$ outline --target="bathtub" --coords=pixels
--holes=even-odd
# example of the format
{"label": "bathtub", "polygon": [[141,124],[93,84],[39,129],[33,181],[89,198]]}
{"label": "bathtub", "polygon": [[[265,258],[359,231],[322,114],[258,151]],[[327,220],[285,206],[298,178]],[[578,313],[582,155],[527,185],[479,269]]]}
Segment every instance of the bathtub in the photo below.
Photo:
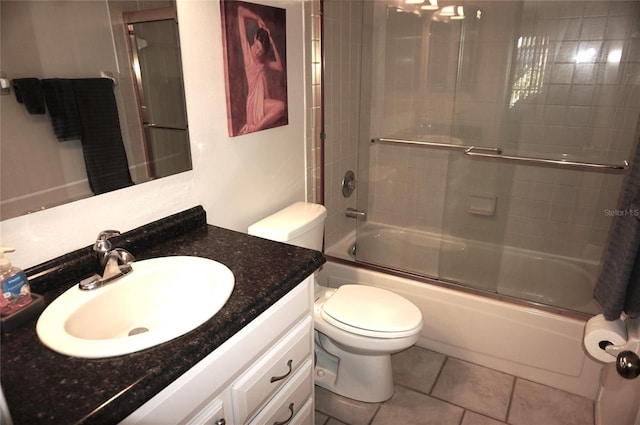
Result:
{"label": "bathtub", "polygon": [[[599,262],[572,258],[513,247],[449,237],[426,231],[369,223],[359,233],[356,247],[358,260],[379,265],[390,265],[394,268],[465,285],[474,288],[489,291],[558,308],[590,314],[599,314],[600,310],[592,295]],[[328,255],[344,258],[353,253],[354,233],[328,251]]]}
{"label": "bathtub", "polygon": [[[558,314],[528,305],[482,295],[482,291],[466,291],[440,285],[436,280],[432,285],[423,281],[387,273],[344,260],[352,260],[348,254],[354,239],[346,238],[339,243],[325,250],[328,261],[318,273],[318,284],[334,288],[347,283],[366,284],[391,290],[409,299],[421,309],[425,324],[417,345],[421,347],[498,370],[536,382],[593,399],[598,395],[602,365],[586,355],[582,345],[584,326],[589,315],[572,315]],[[411,237],[404,242],[393,239],[379,255],[404,257],[391,249],[409,244],[430,248],[442,245],[440,240],[418,237],[420,232],[409,232]],[[460,253],[487,247],[475,247],[461,240],[449,239],[444,242],[445,249],[456,250]],[[369,236],[379,238],[402,235],[402,231],[394,228],[378,229]],[[420,263],[424,269],[438,266],[439,260],[425,255]],[[515,266],[499,273],[505,279],[517,270]],[[514,293],[523,290],[512,284],[511,289]],[[418,261],[416,257],[409,256],[409,261]],[[560,265],[567,259],[556,259]],[[432,254],[438,256],[437,248]],[[506,258],[513,254],[507,251]]]}

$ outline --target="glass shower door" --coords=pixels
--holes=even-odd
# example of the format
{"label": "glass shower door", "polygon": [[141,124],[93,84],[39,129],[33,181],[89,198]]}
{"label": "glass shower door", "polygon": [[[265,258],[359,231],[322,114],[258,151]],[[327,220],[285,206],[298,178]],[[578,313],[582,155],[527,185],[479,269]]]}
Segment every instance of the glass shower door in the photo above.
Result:
{"label": "glass shower door", "polygon": [[[419,14],[390,2],[374,2],[369,16],[376,21],[369,63],[363,65],[363,73],[371,72],[371,77],[362,80],[372,82],[371,104],[363,107],[370,110],[370,132],[372,141],[366,150],[360,149],[360,175],[367,176],[367,190],[359,193],[358,205],[365,205],[367,220],[358,222],[356,259],[408,273],[459,283],[496,292],[496,276],[501,258],[501,249],[495,249],[487,242],[501,242],[498,226],[482,230],[495,214],[495,200],[485,182],[508,181],[497,177],[496,173],[509,172],[504,168],[485,164],[478,169],[464,153],[465,149],[486,144],[481,138],[482,130],[476,125],[455,120],[461,109],[460,105],[475,89],[476,80],[473,68],[478,27],[474,21],[434,19],[432,13]],[[486,248],[482,253],[472,249],[468,241],[474,238]]]}
{"label": "glass shower door", "polygon": [[358,220],[356,260],[569,310],[596,312],[591,294],[611,222],[610,210],[615,209],[624,174],[624,161],[630,154],[636,136],[638,73],[634,66],[640,47],[633,39],[633,30],[640,21],[640,5],[636,2],[579,1],[567,2],[506,1],[469,4],[430,11],[391,1],[364,7],[367,33],[362,34],[372,45],[363,53],[362,140],[358,153],[360,179],[366,182],[358,198],[358,209],[366,211],[368,220]]}

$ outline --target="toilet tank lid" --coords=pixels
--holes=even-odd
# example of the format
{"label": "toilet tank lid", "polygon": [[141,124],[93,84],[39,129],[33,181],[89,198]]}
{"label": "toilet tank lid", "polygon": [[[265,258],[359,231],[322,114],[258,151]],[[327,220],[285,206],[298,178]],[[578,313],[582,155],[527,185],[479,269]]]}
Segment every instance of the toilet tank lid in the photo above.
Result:
{"label": "toilet tank lid", "polygon": [[322,224],[327,215],[326,208],[322,205],[304,202],[297,202],[249,226],[248,231],[249,234],[281,242],[287,242],[307,232],[314,227]]}

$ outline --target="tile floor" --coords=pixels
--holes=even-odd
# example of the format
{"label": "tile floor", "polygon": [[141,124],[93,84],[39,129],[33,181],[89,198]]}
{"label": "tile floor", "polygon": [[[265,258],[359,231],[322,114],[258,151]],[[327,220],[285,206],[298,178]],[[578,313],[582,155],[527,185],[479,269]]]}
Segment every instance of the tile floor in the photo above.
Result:
{"label": "tile floor", "polygon": [[392,356],[395,383],[396,387],[394,397],[383,403],[365,403],[338,396],[316,385],[316,404],[315,425],[376,425],[380,424],[413,425],[505,425],[594,425],[594,404],[592,400],[431,351],[415,347]]}

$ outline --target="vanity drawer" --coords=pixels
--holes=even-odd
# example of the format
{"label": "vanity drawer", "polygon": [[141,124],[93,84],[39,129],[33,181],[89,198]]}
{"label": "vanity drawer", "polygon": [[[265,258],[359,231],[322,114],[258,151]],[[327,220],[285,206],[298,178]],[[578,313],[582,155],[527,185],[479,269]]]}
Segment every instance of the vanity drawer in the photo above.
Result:
{"label": "vanity drawer", "polygon": [[310,399],[313,391],[312,360],[308,359],[285,386],[267,405],[250,423],[250,425],[274,425],[283,424],[302,423],[305,416],[305,403],[312,404]]}
{"label": "vanity drawer", "polygon": [[294,417],[287,425],[313,425],[314,421],[315,413],[313,409],[313,400],[311,397],[298,412]]}
{"label": "vanity drawer", "polygon": [[311,317],[307,317],[297,325],[270,350],[238,379],[231,387],[234,415],[237,422],[244,422],[257,410],[280,388],[287,383],[305,361],[311,357],[312,349],[312,335],[313,325]]}
{"label": "vanity drawer", "polygon": [[226,423],[225,415],[224,410],[224,404],[223,400],[217,398],[211,402],[194,417],[188,421],[186,425],[212,425]]}

